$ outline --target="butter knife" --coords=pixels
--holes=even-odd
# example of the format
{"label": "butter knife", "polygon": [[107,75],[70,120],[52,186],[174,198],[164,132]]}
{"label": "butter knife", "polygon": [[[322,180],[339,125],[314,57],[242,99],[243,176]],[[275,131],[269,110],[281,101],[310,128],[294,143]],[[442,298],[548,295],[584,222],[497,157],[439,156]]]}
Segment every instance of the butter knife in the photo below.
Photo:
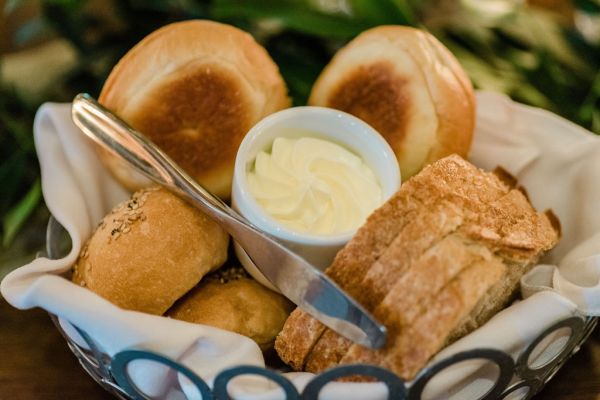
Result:
{"label": "butter knife", "polygon": [[372,348],[380,348],[385,344],[386,329],[371,316],[366,310],[350,297],[323,273],[270,236],[255,227],[217,197],[211,194],[182,170],[161,150],[147,138],[106,109],[88,94],[78,94],[72,103],[72,120],[90,138],[123,159],[152,180],[184,198],[218,222],[244,249],[253,262],[269,281],[288,298],[306,312],[334,331],[358,344]]}

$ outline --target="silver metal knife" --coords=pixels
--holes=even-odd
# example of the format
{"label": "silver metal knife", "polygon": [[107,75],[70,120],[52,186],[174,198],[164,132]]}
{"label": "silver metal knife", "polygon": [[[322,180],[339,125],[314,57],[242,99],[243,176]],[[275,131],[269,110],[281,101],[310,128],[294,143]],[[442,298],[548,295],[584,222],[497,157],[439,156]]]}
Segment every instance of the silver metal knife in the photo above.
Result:
{"label": "silver metal knife", "polygon": [[181,196],[187,198],[189,202],[213,218],[240,244],[257,267],[274,286],[299,307],[328,327],[352,341],[371,348],[380,348],[385,344],[386,329],[371,316],[366,310],[350,297],[323,273],[270,236],[256,228],[222,201],[205,189],[189,176],[152,142],[102,106],[88,94],[78,94],[72,103],[72,120],[90,138],[126,161],[152,180]]}

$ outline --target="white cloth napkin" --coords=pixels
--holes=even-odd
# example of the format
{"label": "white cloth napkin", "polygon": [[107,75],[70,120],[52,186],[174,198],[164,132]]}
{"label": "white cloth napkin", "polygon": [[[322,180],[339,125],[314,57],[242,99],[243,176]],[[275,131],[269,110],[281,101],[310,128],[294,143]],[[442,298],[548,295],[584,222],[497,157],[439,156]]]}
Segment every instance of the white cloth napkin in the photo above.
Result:
{"label": "white cloth napkin", "polygon": [[[482,327],[439,353],[432,362],[467,349],[484,347],[500,349],[516,357],[539,333],[553,323],[575,314],[600,315],[600,213],[596,208],[600,199],[600,139],[581,128],[550,113],[518,104],[501,95],[478,92],[477,130],[470,160],[480,167],[491,170],[499,164],[517,177],[526,188],[535,207],[541,210],[551,207],[562,221],[563,239],[545,260],[547,264],[538,266],[522,280],[522,289],[525,299],[504,310]],[[111,356],[127,348],[141,348],[161,353],[187,366],[211,385],[217,372],[234,365],[265,365],[258,345],[248,338],[218,329],[120,309],[87,290],[61,277],[73,264],[82,245],[104,214],[128,195],[113,179],[98,160],[91,144],[70,121],[70,104],[45,104],[38,112],[34,126],[35,140],[41,167],[44,198],[51,212],[67,230],[72,240],[72,249],[65,258],[58,260],[40,258],[14,271],[3,280],[0,288],[3,296],[14,306],[22,309],[41,307],[87,332],[105,353]],[[442,394],[446,397],[464,398],[481,384],[481,379],[468,379],[476,373],[470,368],[447,370],[427,388],[426,397]],[[388,391],[382,383],[336,383],[328,384],[321,394],[321,399],[386,399]],[[146,362],[137,362],[130,367],[134,382],[148,394],[165,396],[164,370]],[[281,399],[281,392],[264,380],[245,378],[231,382],[230,391],[235,399]],[[285,374],[301,390],[313,376],[307,373]]]}

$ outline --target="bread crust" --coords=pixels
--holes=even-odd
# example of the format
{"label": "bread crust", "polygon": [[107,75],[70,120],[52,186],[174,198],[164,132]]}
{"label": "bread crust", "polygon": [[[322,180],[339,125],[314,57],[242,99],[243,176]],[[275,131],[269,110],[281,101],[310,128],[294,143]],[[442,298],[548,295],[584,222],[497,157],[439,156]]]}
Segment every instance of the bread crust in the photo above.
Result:
{"label": "bread crust", "polygon": [[[223,198],[229,198],[236,151],[245,134],[258,120],[271,113],[290,106],[286,87],[277,67],[264,48],[254,41],[251,35],[232,26],[205,20],[193,20],[170,24],[150,34],[127,53],[113,69],[100,94],[99,101],[156,143],[191,175],[208,189]],[[132,172],[124,163],[105,151],[100,151],[102,159],[117,178],[131,190],[147,184],[147,180]]]}
{"label": "bread crust", "polygon": [[379,364],[385,365],[407,380],[412,379],[431,357],[435,353],[440,350],[445,342],[449,332],[473,307],[484,293],[496,282],[502,277],[505,267],[499,259],[490,261],[481,261],[473,263],[442,289],[435,299],[435,305],[417,319],[408,330],[403,331],[396,339],[396,343]]}
{"label": "bread crust", "polygon": [[471,83],[459,64],[449,51],[431,35],[421,30],[402,26],[380,26],[364,32],[339,51],[323,71],[313,87],[308,104],[337,108],[355,115],[372,125],[390,144],[398,159],[404,179],[414,175],[426,165],[445,156],[455,153],[465,158],[469,152],[475,121],[475,101]]}

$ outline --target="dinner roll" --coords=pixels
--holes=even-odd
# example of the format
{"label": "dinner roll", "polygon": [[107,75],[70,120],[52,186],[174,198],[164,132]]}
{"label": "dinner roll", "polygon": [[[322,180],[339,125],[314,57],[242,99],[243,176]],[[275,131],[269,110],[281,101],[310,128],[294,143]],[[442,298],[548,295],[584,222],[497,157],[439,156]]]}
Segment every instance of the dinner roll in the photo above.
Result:
{"label": "dinner roll", "polygon": [[228,236],[220,226],[207,216],[178,197],[163,189],[152,187],[137,192],[128,200],[120,204],[107,215],[84,246],[74,267],[73,281],[93,291],[122,308],[161,315],[177,300],[197,284],[204,275],[222,265],[227,259]]}
{"label": "dinner roll", "polygon": [[[150,34],[126,54],[113,69],[104,86],[99,98],[100,103],[114,112],[135,128],[146,135],[172,158],[189,174],[210,191],[223,198],[229,198],[236,152],[242,139],[251,127],[266,115],[290,106],[286,87],[277,67],[268,54],[249,34],[229,25],[203,20],[194,20],[170,24]],[[101,158],[119,181],[129,189],[135,190],[148,184],[148,180],[105,150],[100,150]]]}
{"label": "dinner roll", "polygon": [[286,319],[293,308],[293,304],[283,296],[270,290],[248,277],[247,273],[239,266],[218,271],[208,276],[195,288],[178,302],[168,311],[167,315],[173,318],[216,327],[238,333],[251,338],[265,351],[273,347],[275,338],[282,328]]}
{"label": "dinner roll", "polygon": [[425,31],[403,26],[382,26],[365,31],[338,52],[320,75],[313,88],[309,100],[310,105],[331,107],[353,114],[373,126],[388,142],[398,158],[404,180],[420,171],[426,165],[454,152],[466,158],[469,150],[475,122],[475,102],[471,83],[455,58],[439,41]]}

